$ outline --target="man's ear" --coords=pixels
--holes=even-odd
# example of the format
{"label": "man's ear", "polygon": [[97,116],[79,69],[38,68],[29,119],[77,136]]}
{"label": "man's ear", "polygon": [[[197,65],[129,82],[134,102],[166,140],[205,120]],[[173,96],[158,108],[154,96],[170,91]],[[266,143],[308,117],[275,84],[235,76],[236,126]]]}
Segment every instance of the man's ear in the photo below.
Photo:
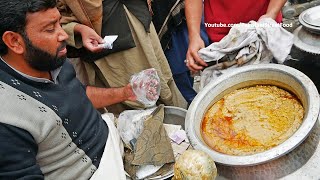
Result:
{"label": "man's ear", "polygon": [[23,39],[21,35],[15,32],[10,31],[6,31],[3,35],[2,38],[3,42],[7,45],[8,49],[12,51],[17,54],[23,54],[25,50],[24,47],[24,43]]}

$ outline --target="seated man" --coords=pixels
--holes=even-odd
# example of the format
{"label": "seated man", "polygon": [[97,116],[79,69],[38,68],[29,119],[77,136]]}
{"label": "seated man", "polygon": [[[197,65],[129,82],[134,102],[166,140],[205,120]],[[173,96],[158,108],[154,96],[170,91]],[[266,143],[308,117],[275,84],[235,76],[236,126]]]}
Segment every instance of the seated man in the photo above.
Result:
{"label": "seated man", "polygon": [[127,100],[133,101],[136,99],[130,85],[120,88],[112,88],[108,89],[83,86],[75,76],[74,68],[66,60],[66,40],[68,36],[60,25],[60,14],[56,7],[56,0],[30,0],[26,1],[16,0],[0,0],[0,32],[1,36],[0,45],[0,100],[2,105],[0,109],[0,140],[1,144],[0,151],[0,179],[89,179],[101,164],[110,164],[109,168],[102,170],[109,173],[112,179],[125,179],[120,151],[117,133],[113,124],[108,121],[104,121],[95,108],[99,108]]}

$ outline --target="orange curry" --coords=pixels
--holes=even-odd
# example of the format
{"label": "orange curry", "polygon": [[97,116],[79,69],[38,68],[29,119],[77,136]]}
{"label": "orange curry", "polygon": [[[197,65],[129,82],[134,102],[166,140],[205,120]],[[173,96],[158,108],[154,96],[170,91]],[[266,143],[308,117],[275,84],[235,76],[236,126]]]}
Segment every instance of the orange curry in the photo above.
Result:
{"label": "orange curry", "polygon": [[286,91],[275,86],[257,85],[258,86],[249,87],[236,90],[225,96],[220,100],[211,106],[205,115],[201,125],[202,131],[202,136],[207,145],[219,152],[231,155],[249,155],[264,151],[280,144],[289,138],[299,127],[303,119],[304,110],[299,100],[293,95]]}

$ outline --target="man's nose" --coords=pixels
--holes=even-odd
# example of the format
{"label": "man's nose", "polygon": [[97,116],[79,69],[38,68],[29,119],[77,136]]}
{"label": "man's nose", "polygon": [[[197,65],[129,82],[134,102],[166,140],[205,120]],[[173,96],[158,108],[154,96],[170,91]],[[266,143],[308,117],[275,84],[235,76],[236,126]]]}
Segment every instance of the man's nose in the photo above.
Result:
{"label": "man's nose", "polygon": [[60,25],[60,30],[59,34],[58,39],[59,42],[67,40],[69,38],[68,34],[64,31],[62,27]]}

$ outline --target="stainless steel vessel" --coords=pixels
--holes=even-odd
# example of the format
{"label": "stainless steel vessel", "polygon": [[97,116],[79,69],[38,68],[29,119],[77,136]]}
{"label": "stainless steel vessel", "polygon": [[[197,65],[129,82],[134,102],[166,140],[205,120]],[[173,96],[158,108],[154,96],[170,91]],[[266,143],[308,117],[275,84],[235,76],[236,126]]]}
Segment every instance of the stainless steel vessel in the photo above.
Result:
{"label": "stainless steel vessel", "polygon": [[311,32],[318,34],[320,33],[320,6],[316,6],[302,12],[299,16],[299,21],[302,25],[305,28]]}
{"label": "stainless steel vessel", "polygon": [[[254,165],[269,161],[279,157],[291,151],[301,143],[307,137],[318,118],[320,104],[319,95],[317,89],[311,80],[303,73],[297,70],[287,66],[275,64],[261,64],[257,65],[250,65],[239,68],[227,74],[222,75],[212,83],[207,85],[195,98],[189,108],[186,116],[185,127],[190,141],[193,147],[207,152],[217,163],[234,166],[247,166]],[[295,94],[301,101],[305,110],[305,113],[303,121],[299,129],[288,139],[283,143],[269,150],[256,154],[245,156],[235,156],[223,154],[215,151],[208,147],[201,137],[201,132],[200,128],[203,117],[211,105],[220,99],[225,95],[237,89],[249,86],[255,85],[258,84],[262,84],[275,85],[285,89]]]}
{"label": "stainless steel vessel", "polygon": [[[299,16],[299,21],[301,25],[301,26],[297,28],[294,32],[294,46],[301,50],[303,52],[310,53],[315,55],[319,55],[320,53],[320,42],[319,44],[320,36],[320,6],[316,6],[314,7],[306,10],[302,12]],[[318,58],[313,58],[316,59],[320,59]],[[299,57],[302,58],[304,57]]]}

